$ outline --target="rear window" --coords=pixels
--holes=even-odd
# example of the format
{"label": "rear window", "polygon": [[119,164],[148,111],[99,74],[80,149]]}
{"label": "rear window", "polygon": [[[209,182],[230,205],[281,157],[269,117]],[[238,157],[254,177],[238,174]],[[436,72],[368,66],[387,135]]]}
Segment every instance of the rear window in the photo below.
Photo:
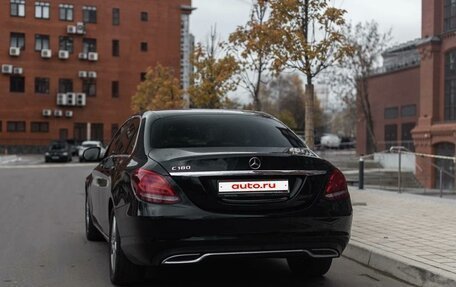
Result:
{"label": "rear window", "polygon": [[286,127],[277,121],[265,117],[241,115],[184,115],[160,119],[154,122],[151,127],[151,148],[186,148],[209,147],[305,147],[304,143],[292,132]]}

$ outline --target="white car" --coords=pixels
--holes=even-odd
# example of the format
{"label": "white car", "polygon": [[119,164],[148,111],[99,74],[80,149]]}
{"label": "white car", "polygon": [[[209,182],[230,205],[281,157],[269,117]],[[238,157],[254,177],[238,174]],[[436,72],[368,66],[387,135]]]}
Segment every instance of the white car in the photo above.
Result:
{"label": "white car", "polygon": [[105,152],[105,149],[100,141],[85,141],[83,142],[82,142],[81,146],[78,151],[79,161],[80,162],[84,162],[83,154],[86,149],[92,147],[99,147],[101,150],[101,156],[103,156]]}
{"label": "white car", "polygon": [[341,144],[341,138],[338,136],[334,134],[325,134],[325,135],[321,137],[321,145],[322,147],[331,148],[339,148]]}

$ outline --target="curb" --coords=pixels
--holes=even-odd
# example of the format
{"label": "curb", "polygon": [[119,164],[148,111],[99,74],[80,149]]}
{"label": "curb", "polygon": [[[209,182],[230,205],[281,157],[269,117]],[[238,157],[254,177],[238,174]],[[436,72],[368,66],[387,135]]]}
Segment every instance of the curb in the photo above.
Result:
{"label": "curb", "polygon": [[432,266],[426,265],[417,261],[406,258],[387,251],[380,250],[376,250],[372,247],[362,243],[352,241],[349,244],[343,254],[343,256],[364,265],[389,275],[395,278],[413,285],[423,287],[428,287],[447,286],[456,287],[456,274],[442,270]]}

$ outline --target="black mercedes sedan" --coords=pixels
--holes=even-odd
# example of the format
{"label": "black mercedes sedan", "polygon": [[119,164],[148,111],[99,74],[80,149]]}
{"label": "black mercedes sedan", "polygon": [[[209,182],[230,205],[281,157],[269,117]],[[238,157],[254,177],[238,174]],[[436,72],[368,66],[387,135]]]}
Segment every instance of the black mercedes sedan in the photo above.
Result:
{"label": "black mercedes sedan", "polygon": [[[265,113],[215,110],[149,111],[128,119],[113,138],[100,162],[86,179],[85,221],[87,240],[108,240],[110,250],[110,278],[115,285],[127,285],[141,280],[145,272],[163,265],[198,263],[210,258],[248,257],[286,258],[293,273],[305,277],[323,276],[329,269],[333,259],[341,255],[349,240],[352,220],[352,208],[345,177],[338,169],[309,150],[303,141],[281,122]],[[97,160],[100,156],[100,148],[94,147],[84,151],[85,160]]]}

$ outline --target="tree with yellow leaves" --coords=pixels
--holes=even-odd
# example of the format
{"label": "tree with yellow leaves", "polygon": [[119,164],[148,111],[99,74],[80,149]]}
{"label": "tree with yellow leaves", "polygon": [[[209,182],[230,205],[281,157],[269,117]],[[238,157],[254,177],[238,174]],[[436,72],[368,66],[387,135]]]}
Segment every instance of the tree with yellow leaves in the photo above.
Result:
{"label": "tree with yellow leaves", "polygon": [[153,68],[148,68],[145,78],[145,80],[138,85],[136,94],[132,98],[132,110],[135,112],[143,112],[147,110],[157,110],[178,109],[182,109],[184,105],[183,96],[183,92],[180,87],[179,80],[175,78],[172,68],[162,66],[160,64]]}
{"label": "tree with yellow leaves", "polygon": [[331,0],[268,0],[271,10],[271,14],[269,22],[271,41],[274,50],[275,58],[273,65],[275,70],[280,71],[286,69],[296,70],[302,73],[306,78],[305,101],[305,139],[308,146],[314,148],[314,92],[313,79],[324,70],[338,62],[352,52],[352,47],[346,44],[342,30],[345,25],[345,10],[334,7]]}
{"label": "tree with yellow leaves", "polygon": [[208,42],[205,46],[199,42],[196,46],[192,59],[192,63],[194,70],[191,79],[191,85],[188,90],[189,95],[192,108],[206,108],[211,109],[228,108],[232,108],[234,104],[228,97],[228,93],[237,89],[237,83],[233,76],[239,71],[239,66],[235,58],[229,55],[220,56],[218,52],[219,45],[215,27],[211,32]]}

